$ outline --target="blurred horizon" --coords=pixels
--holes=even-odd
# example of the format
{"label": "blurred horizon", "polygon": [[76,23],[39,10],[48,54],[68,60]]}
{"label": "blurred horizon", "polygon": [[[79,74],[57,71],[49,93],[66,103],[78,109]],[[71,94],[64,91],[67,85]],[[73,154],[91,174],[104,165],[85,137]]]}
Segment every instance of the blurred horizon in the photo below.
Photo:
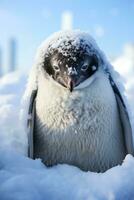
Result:
{"label": "blurred horizon", "polygon": [[91,2],[87,0],[79,1],[81,0],[65,0],[64,2],[60,0],[55,1],[41,0],[36,1],[34,0],[25,1],[9,0],[0,0],[0,40],[1,64],[4,69],[4,73],[9,72],[10,54],[10,41],[15,39],[16,55],[16,64],[17,68],[22,69],[29,69],[34,61],[36,50],[42,41],[48,37],[51,34],[62,29],[78,29],[89,32],[93,36],[100,47],[109,58],[115,58],[122,54],[123,47],[127,44],[132,44],[134,41],[134,27],[133,22],[134,4],[134,0],[129,0],[129,4],[128,2],[119,0],[115,1],[109,0],[110,1],[103,0],[99,2],[95,0]]}

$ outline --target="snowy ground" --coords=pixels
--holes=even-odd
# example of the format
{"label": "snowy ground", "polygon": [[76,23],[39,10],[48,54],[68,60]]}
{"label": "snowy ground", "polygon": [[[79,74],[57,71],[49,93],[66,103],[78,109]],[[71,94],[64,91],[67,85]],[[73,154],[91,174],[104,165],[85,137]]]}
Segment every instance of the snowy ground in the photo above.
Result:
{"label": "snowy ground", "polygon": [[0,151],[0,160],[1,158],[0,167],[1,170],[0,175],[0,199],[3,200],[115,200],[133,200],[134,194],[134,185],[133,181],[134,179],[134,160],[131,156],[127,156],[122,166],[118,166],[113,168],[102,174],[93,173],[89,172],[83,172],[80,170],[78,168],[66,165],[59,165],[55,167],[47,169],[41,162],[39,159],[34,161],[27,158],[14,152],[10,152]]}
{"label": "snowy ground", "polygon": [[[122,165],[113,168],[104,173],[99,173],[84,172],[75,167],[66,165],[59,165],[51,168],[47,168],[42,164],[40,159],[32,160],[26,157],[27,141],[27,136],[25,132],[24,127],[20,120],[21,100],[25,89],[27,77],[26,75],[18,72],[7,75],[0,80],[0,114],[1,118],[0,123],[0,200],[71,200],[134,200],[134,157],[127,155]],[[134,82],[130,79],[130,75],[126,78],[126,72],[123,73],[126,80],[126,94],[130,100],[131,110],[134,110],[133,107],[134,97],[131,92],[134,87]],[[117,70],[120,71],[117,60],[114,63]],[[127,59],[127,55],[123,56],[119,58]]]}

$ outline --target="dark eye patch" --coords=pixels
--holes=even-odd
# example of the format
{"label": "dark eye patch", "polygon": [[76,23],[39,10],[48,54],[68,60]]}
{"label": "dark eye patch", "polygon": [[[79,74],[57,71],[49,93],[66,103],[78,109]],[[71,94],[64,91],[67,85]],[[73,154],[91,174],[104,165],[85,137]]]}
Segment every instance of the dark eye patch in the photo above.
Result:
{"label": "dark eye patch", "polygon": [[88,57],[87,59],[87,63],[83,64],[82,68],[81,66],[81,72],[85,75],[83,76],[88,76],[89,77],[95,73],[97,71],[98,67],[98,61],[97,57],[93,55],[92,57]]}
{"label": "dark eye patch", "polygon": [[81,60],[83,60],[81,66],[81,71],[86,72],[88,70],[94,71],[97,70],[98,66],[98,61],[97,57],[93,55],[92,57],[87,56],[89,57],[85,57]]}

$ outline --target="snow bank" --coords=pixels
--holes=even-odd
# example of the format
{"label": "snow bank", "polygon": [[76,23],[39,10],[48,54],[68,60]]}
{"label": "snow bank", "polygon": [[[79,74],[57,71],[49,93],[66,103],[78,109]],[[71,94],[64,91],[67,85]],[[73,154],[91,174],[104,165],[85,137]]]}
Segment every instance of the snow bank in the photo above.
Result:
{"label": "snow bank", "polygon": [[[17,72],[7,75],[0,80],[0,114],[1,118],[0,123],[0,200],[66,200],[128,200],[134,200],[134,157],[127,155],[124,162],[121,166],[117,166],[103,173],[84,172],[76,167],[65,165],[58,165],[51,168],[47,168],[42,164],[40,159],[32,160],[26,157],[27,147],[27,137],[24,126],[21,121],[20,117],[25,116],[31,92],[31,90],[36,88],[37,84],[37,71],[42,64],[42,61],[44,53],[40,47],[33,71],[31,73],[27,88],[24,96],[22,97],[25,90],[25,86],[27,81],[27,75]],[[110,70],[114,77],[114,80],[121,86],[119,83],[119,77],[108,62],[102,52],[98,49],[97,45],[93,42],[96,49],[101,55],[105,64],[106,69]],[[42,45],[48,46],[50,39]],[[23,104],[20,103],[23,98]]]}
{"label": "snow bank", "polygon": [[0,149],[4,147],[5,148],[13,148],[18,151],[24,153],[22,154],[26,154],[27,144],[27,137],[23,126],[22,125],[20,118],[21,99],[25,90],[26,80],[26,75],[20,73],[20,72],[16,72],[7,75],[0,79],[0,114],[1,118],[0,123]]}
{"label": "snow bank", "polygon": [[1,159],[0,166],[0,199],[3,200],[67,200],[115,200],[128,200],[126,199],[132,200],[134,196],[134,186],[133,182],[134,178],[134,160],[129,154],[126,158],[122,166],[118,166],[113,168],[102,174],[93,173],[89,172],[83,172],[79,169],[75,167],[66,165],[59,165],[51,168],[47,168],[43,165],[39,159],[34,161],[25,157],[14,152],[10,152],[0,151],[0,158]]}

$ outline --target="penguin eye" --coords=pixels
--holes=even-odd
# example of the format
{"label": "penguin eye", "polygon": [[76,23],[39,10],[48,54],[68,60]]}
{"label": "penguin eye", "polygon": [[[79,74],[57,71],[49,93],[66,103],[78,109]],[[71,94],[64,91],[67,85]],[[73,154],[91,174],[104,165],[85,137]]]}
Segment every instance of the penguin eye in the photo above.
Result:
{"label": "penguin eye", "polygon": [[88,64],[83,64],[85,65],[82,65],[81,69],[82,71],[86,71],[88,68]]}
{"label": "penguin eye", "polygon": [[59,70],[60,72],[60,69],[58,65],[53,65],[54,70],[58,72]]}

